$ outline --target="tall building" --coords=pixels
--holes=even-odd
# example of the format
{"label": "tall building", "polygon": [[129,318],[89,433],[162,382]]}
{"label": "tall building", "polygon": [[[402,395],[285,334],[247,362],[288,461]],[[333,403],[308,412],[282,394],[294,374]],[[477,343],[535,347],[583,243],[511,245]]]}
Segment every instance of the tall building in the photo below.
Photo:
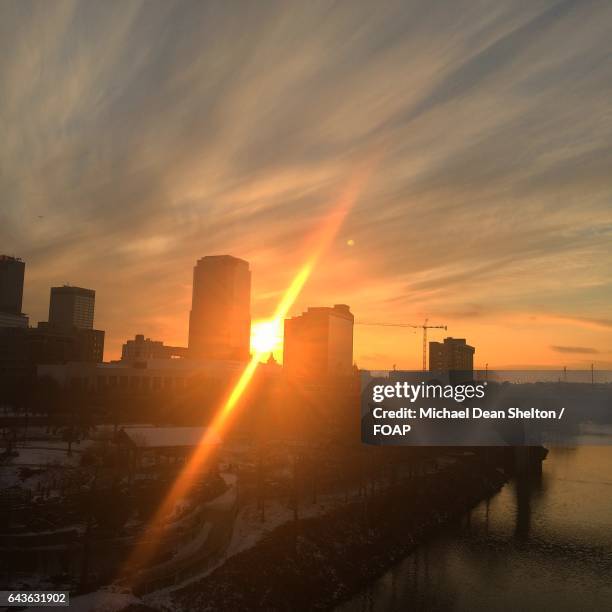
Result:
{"label": "tall building", "polygon": [[471,379],[473,376],[473,356],[475,352],[475,348],[467,344],[466,339],[447,337],[442,343],[438,342],[429,342],[429,370],[433,372],[439,372],[443,373],[452,372],[460,372],[462,378]]}
{"label": "tall building", "polygon": [[137,334],[133,340],[128,340],[122,347],[122,354],[121,361],[128,362],[141,362],[150,360],[180,358],[186,356],[186,349],[182,347],[176,347],[164,345],[162,341],[157,341],[146,338],[141,334]]}
{"label": "tall building", "polygon": [[309,378],[335,376],[350,376],[353,371],[353,335],[354,317],[347,305],[338,304],[333,307],[311,307],[302,315],[285,320],[284,327],[283,367],[288,377]]}
{"label": "tall building", "polygon": [[31,336],[36,339],[34,344],[44,347],[64,346],[65,350],[38,350],[34,353],[42,357],[34,359],[38,364],[47,363],[63,363],[68,361],[97,363],[103,360],[105,331],[93,328],[94,320],[95,290],[69,286],[51,287],[49,310],[49,322],[39,322],[35,331],[31,329]]}
{"label": "tall building", "polygon": [[50,295],[49,316],[49,326],[58,329],[70,329],[74,328],[85,329],[93,329],[95,300],[95,290],[69,286],[63,286],[61,287],[52,287]]}
{"label": "tall building", "polygon": [[250,349],[250,306],[251,274],[248,262],[228,255],[219,255],[200,258],[194,268],[192,303],[189,326],[189,356],[194,359],[233,360],[245,361],[249,359]]}
{"label": "tall building", "polygon": [[22,312],[22,304],[25,268],[25,264],[21,259],[5,255],[0,255],[0,327],[28,327],[28,319]]}
{"label": "tall building", "polygon": [[17,315],[21,314],[24,280],[25,264],[21,259],[5,255],[0,255],[0,312],[11,313]]}

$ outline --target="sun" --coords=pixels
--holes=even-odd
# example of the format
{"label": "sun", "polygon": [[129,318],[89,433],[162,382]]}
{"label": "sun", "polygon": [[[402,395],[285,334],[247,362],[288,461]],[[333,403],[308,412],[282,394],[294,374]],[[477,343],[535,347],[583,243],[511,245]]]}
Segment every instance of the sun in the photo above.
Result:
{"label": "sun", "polygon": [[250,339],[251,351],[254,354],[258,354],[263,358],[267,357],[269,353],[273,353],[282,349],[282,322],[274,319],[254,321],[251,326],[251,341]]}

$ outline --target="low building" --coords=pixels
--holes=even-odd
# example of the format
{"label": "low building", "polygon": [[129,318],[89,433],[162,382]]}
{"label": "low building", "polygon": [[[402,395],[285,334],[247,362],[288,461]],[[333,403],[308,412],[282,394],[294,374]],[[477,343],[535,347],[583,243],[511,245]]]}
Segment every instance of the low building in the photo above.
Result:
{"label": "low building", "polygon": [[[199,361],[176,359],[160,359],[134,363],[128,362],[95,363],[73,362],[63,364],[45,365],[38,366],[38,377],[49,377],[57,381],[62,386],[77,386],[88,391],[99,391],[109,388],[134,392],[153,392],[163,390],[179,390],[187,387],[191,379],[208,378],[223,380],[239,376],[245,366],[241,361]],[[258,367],[258,371],[265,376],[277,377],[280,373],[279,365],[261,363]]]}
{"label": "low building", "polygon": [[65,352],[57,355],[48,351],[41,353],[41,357],[36,363],[65,363],[71,361],[77,361],[93,363],[101,363],[103,359],[105,331],[101,330],[81,328],[64,329],[53,327],[45,322],[40,322],[37,328],[29,330],[33,342],[41,346],[45,347],[60,343],[65,347]]}
{"label": "low building", "polygon": [[201,478],[217,471],[218,463],[218,451],[221,441],[218,435],[209,428],[183,426],[173,427],[138,426],[132,427],[126,426],[117,432],[116,441],[120,449],[127,451],[130,480],[134,478],[141,470],[162,464],[180,464],[186,462],[196,449],[206,447],[205,460],[203,464],[198,466],[196,478]]}
{"label": "low building", "polygon": [[0,328],[27,328],[29,323],[28,317],[24,314],[17,314],[2,312],[0,312]]}
{"label": "low building", "polygon": [[102,361],[104,346],[104,332],[99,330],[85,329],[59,330],[50,328],[41,322],[37,328],[14,327],[10,328],[0,328],[0,378],[24,380],[33,378],[36,374],[38,366],[44,365],[59,365],[71,362],[80,362],[92,364]]}
{"label": "low building", "polygon": [[441,373],[439,374],[454,372],[455,376],[450,378],[455,380],[462,379],[471,380],[473,377],[473,357],[475,352],[475,348],[467,344],[466,339],[447,337],[442,343],[438,342],[429,342],[429,370],[434,373]]}
{"label": "low building", "polygon": [[108,388],[134,392],[140,392],[175,389],[182,389],[186,386],[187,380],[193,373],[192,369],[176,368],[172,367],[164,359],[156,362],[150,361],[136,364],[127,362],[97,363],[71,362],[63,364],[44,365],[38,366],[38,376],[51,378],[57,381],[62,387],[75,386],[90,391],[100,391]]}
{"label": "low building", "polygon": [[163,342],[150,339],[141,334],[137,334],[133,340],[127,340],[122,347],[122,352],[121,361],[130,362],[141,362],[153,359],[166,359],[183,358],[187,356],[187,349],[182,347],[166,346]]}

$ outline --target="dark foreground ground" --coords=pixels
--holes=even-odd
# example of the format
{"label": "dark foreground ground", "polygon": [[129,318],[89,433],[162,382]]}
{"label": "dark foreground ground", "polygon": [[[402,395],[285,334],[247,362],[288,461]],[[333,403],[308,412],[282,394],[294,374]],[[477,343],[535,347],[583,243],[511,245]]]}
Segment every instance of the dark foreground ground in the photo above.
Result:
{"label": "dark foreground ground", "polygon": [[360,500],[343,506],[324,516],[289,523],[274,530],[254,547],[231,558],[208,576],[173,593],[173,602],[182,610],[297,610],[330,609],[357,592],[433,533],[458,518],[477,503],[498,491],[511,475],[512,468],[499,468],[502,463],[489,457],[488,461],[460,461],[434,473],[426,474],[400,482],[392,482],[363,494]]}

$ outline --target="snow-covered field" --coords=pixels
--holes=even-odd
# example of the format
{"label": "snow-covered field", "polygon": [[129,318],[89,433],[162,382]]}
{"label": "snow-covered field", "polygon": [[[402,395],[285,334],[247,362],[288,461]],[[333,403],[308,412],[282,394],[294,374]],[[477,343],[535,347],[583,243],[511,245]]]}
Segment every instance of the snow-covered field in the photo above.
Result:
{"label": "snow-covered field", "polygon": [[[261,512],[257,507],[255,502],[247,504],[239,511],[235,521],[231,540],[223,555],[218,558],[216,562],[205,570],[174,586],[147,594],[141,599],[145,604],[164,611],[176,610],[176,604],[172,598],[172,591],[198,581],[207,576],[233,556],[256,545],[265,535],[280,526],[293,520],[293,509],[289,507],[286,501],[270,500],[265,503],[265,520],[262,521]],[[334,494],[320,495],[316,503],[300,501],[299,516],[302,519],[323,515],[345,501],[345,492],[332,493]],[[355,489],[350,496],[357,494]]]}
{"label": "snow-covered field", "polygon": [[70,598],[70,607],[71,612],[118,612],[132,604],[138,604],[141,600],[132,594],[113,590],[112,588],[98,590],[98,591],[88,594]]}
{"label": "snow-covered field", "polygon": [[[39,484],[52,480],[56,474],[68,468],[78,467],[83,451],[92,441],[83,442],[79,445],[73,443],[71,455],[67,454],[67,442],[52,440],[54,441],[35,441],[19,444],[13,448],[19,454],[0,464],[0,489],[16,486],[16,485],[34,491]],[[35,472],[26,478],[22,478],[23,470]]]}
{"label": "snow-covered field", "polygon": [[[139,602],[161,610],[175,610],[175,603],[172,599],[172,591],[202,579],[224,563],[229,558],[256,545],[265,535],[280,526],[293,520],[294,514],[286,498],[266,500],[264,516],[254,500],[242,506],[234,518],[233,514],[237,497],[237,477],[233,473],[225,472],[221,474],[228,486],[227,491],[205,505],[212,512],[210,522],[203,523],[200,533],[177,552],[172,562],[184,560],[199,553],[204,547],[217,521],[233,520],[233,527],[230,540],[224,552],[216,558],[211,565],[178,584],[146,595],[141,599],[112,586],[84,596],[76,597],[71,600],[71,608],[80,612],[114,612]],[[20,445],[14,449],[20,454],[0,466],[0,488],[16,485],[35,491],[39,487],[59,479],[61,473],[74,472],[70,468],[78,466],[84,449],[94,442],[90,440],[79,445],[73,444],[73,453],[68,455],[66,442],[41,440]],[[316,504],[309,499],[300,499],[299,518],[304,519],[322,515],[329,512],[336,506],[344,503],[346,494],[344,491],[319,495]],[[34,474],[24,479],[19,474],[23,468],[34,470]],[[350,491],[350,497],[354,496],[357,491]]]}

